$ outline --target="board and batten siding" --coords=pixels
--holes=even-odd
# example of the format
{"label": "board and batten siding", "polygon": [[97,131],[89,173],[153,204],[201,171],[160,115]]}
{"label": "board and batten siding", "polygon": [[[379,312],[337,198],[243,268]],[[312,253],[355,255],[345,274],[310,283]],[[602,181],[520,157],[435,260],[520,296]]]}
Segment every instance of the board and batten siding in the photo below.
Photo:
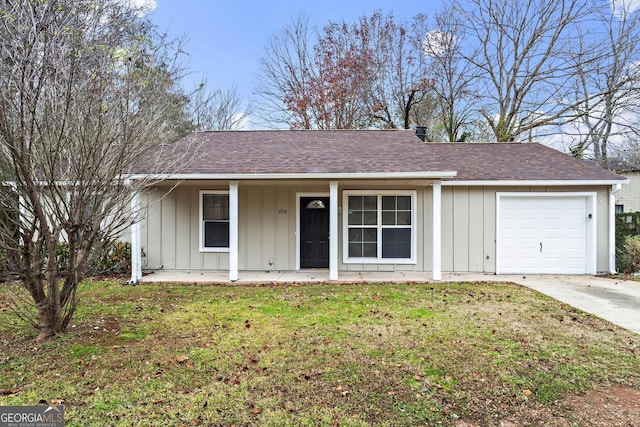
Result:
{"label": "board and batten siding", "polygon": [[[229,254],[225,252],[199,252],[199,195],[201,190],[227,190],[226,186],[201,184],[197,185],[181,185],[175,188],[158,187],[148,191],[142,197],[142,203],[146,208],[146,214],[141,226],[141,243],[144,251],[143,268],[147,270],[227,270],[229,265]],[[328,193],[328,181],[326,184],[265,186],[241,184],[239,190],[239,270],[265,271],[270,270],[296,270],[296,234],[297,196]],[[416,223],[417,255],[415,264],[378,264],[342,263],[342,244],[338,245],[339,271],[431,271],[431,188],[422,186],[417,189]],[[366,190],[379,189],[377,184],[357,184],[341,183],[339,201],[339,243],[343,236],[342,209],[342,189]],[[390,187],[387,182],[383,189],[416,190],[405,185]]]}
{"label": "board and batten siding", "polygon": [[621,190],[616,195],[616,204],[619,204],[623,206],[623,212],[636,212],[640,211],[640,171],[633,171],[629,172],[620,172],[620,174],[624,176],[629,180],[628,184],[622,186]]}
{"label": "board and batten siding", "polygon": [[224,252],[214,253],[199,252],[199,187],[182,186],[171,190],[164,187],[152,188],[142,195],[141,202],[146,208],[146,214],[141,226],[141,243],[145,256],[143,256],[143,269],[154,270],[225,270],[229,268],[229,254]]}
{"label": "board and batten siding", "polygon": [[597,272],[606,272],[609,268],[608,260],[609,252],[608,220],[609,210],[608,187],[588,188],[575,186],[569,187],[505,187],[443,186],[442,191],[442,271],[457,272],[496,272],[496,192],[576,192],[597,191],[597,218]]}
{"label": "board and batten siding", "polygon": [[[338,270],[343,271],[432,271],[432,190],[430,185],[411,186],[406,184],[339,182],[339,239]],[[450,186],[442,185],[442,272],[496,272],[496,192],[574,192],[597,191],[597,271],[608,271],[608,213],[608,187],[506,187]],[[415,264],[385,264],[343,263],[342,249],[343,225],[342,190],[370,190],[375,189],[416,190],[416,223],[417,255]],[[147,207],[146,216],[141,225],[141,241],[144,252],[143,268],[147,270],[229,270],[229,254],[225,252],[199,252],[199,190],[227,190],[228,186],[219,183],[190,185],[180,185],[169,192],[169,187],[156,187],[142,195],[142,204]],[[328,183],[279,185],[241,184],[239,188],[239,270],[296,270],[296,233],[297,195],[303,196],[307,193],[329,193]]]}
{"label": "board and batten siding", "polygon": [[[160,187],[152,189],[143,195],[142,202],[146,209],[146,214],[141,227],[141,239],[144,252],[143,268],[150,270],[229,270],[229,254],[225,252],[201,252],[199,248],[199,196],[201,190],[226,191],[228,187],[212,185],[191,186],[183,185],[173,189]],[[241,185],[239,189],[239,270],[294,270],[296,258],[295,230],[296,226],[296,189],[284,186],[262,187]],[[297,191],[316,192],[321,190],[314,188],[298,188]]]}

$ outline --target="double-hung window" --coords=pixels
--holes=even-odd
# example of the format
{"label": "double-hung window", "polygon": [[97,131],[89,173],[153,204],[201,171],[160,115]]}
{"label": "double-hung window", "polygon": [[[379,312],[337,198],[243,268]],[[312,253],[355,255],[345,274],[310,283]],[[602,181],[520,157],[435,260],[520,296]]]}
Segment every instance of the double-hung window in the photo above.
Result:
{"label": "double-hung window", "polygon": [[344,230],[346,238],[343,250],[344,254],[344,262],[385,263],[414,263],[416,249],[415,222],[416,191],[375,192],[367,191],[344,191],[344,206],[347,213],[344,217]]}
{"label": "double-hung window", "polygon": [[229,195],[228,191],[200,191],[200,250],[204,252],[223,252],[229,250]]}

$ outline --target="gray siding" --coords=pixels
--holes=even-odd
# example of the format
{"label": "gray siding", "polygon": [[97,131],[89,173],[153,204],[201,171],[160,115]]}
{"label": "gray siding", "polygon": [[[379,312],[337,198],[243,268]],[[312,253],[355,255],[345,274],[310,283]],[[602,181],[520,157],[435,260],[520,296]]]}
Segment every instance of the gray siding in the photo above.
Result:
{"label": "gray siding", "polygon": [[579,187],[464,187],[452,186],[442,188],[442,270],[452,272],[495,272],[496,236],[496,192],[588,192],[593,191],[597,192],[597,272],[607,272],[609,267],[608,260],[609,246],[608,220],[609,210],[608,187],[591,188]]}
{"label": "gray siding", "polygon": [[636,212],[640,211],[640,172],[624,172],[623,175],[629,179],[629,183],[622,186],[621,190],[616,195],[616,204],[622,204],[624,208],[624,212]]}
{"label": "gray siding", "polygon": [[241,187],[239,191],[240,200],[239,205],[239,270],[295,270],[295,242],[293,238],[295,227],[295,200],[290,200],[295,196],[289,188],[285,187]]}
{"label": "gray siding", "polygon": [[[340,182],[339,205],[339,271],[430,271],[432,263],[432,190],[428,183],[379,181],[381,182]],[[597,271],[608,271],[608,187],[590,188],[578,187],[478,187],[442,186],[442,270],[446,272],[495,272],[496,234],[496,191],[573,191],[578,192],[597,191]],[[377,264],[343,263],[342,190],[417,190],[416,223],[417,251],[415,264]],[[296,266],[296,207],[298,193],[329,193],[329,182],[307,183],[241,183],[239,189],[239,270],[294,270]],[[228,190],[227,182],[217,183],[198,182],[180,185],[171,191],[166,187],[155,188],[144,195],[143,200],[147,207],[146,216],[141,228],[142,245],[146,255],[142,262],[145,269],[211,270],[227,270],[229,266],[229,254],[225,252],[199,252],[199,190]]]}

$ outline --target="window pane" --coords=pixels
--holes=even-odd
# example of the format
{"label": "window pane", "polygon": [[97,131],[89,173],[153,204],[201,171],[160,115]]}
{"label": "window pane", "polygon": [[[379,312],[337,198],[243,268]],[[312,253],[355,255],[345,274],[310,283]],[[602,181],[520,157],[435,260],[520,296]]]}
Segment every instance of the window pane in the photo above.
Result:
{"label": "window pane", "polygon": [[398,196],[397,199],[397,210],[411,210],[411,197],[409,196]]}
{"label": "window pane", "polygon": [[396,196],[383,196],[382,199],[383,210],[396,210]]}
{"label": "window pane", "polygon": [[363,230],[362,228],[363,234],[363,241],[366,242],[377,242],[377,229],[373,228],[364,228]]}
{"label": "window pane", "polygon": [[229,248],[229,222],[218,222],[206,221],[204,224],[204,246],[210,248]]}
{"label": "window pane", "polygon": [[411,258],[411,228],[388,228],[382,230],[382,258]]}
{"label": "window pane", "polygon": [[377,225],[377,212],[375,211],[372,212],[366,211],[364,213],[364,225]]}
{"label": "window pane", "polygon": [[363,219],[362,212],[360,211],[349,211],[348,216],[348,224],[351,225],[363,225]]}
{"label": "window pane", "polygon": [[396,215],[395,211],[383,211],[382,216],[382,224],[385,225],[396,225]]}
{"label": "window pane", "polygon": [[363,256],[362,253],[362,244],[360,243],[349,243],[348,248],[349,246],[349,252],[348,256],[354,258],[359,258]]}
{"label": "window pane", "polygon": [[203,194],[203,220],[229,220],[229,198],[227,194]]}
{"label": "window pane", "polygon": [[349,196],[348,202],[349,204],[349,209],[352,210],[362,210],[363,205],[362,196]]}
{"label": "window pane", "polygon": [[362,242],[363,236],[363,230],[358,228],[350,228],[349,231],[349,237],[348,241],[351,243],[352,242]]}
{"label": "window pane", "polygon": [[401,211],[397,213],[397,225],[411,225],[411,212],[409,211]]}
{"label": "window pane", "polygon": [[375,243],[364,243],[363,246],[363,256],[369,258],[376,258],[377,256],[377,244]]}
{"label": "window pane", "polygon": [[363,199],[363,209],[366,210],[377,210],[377,196],[364,196]]}

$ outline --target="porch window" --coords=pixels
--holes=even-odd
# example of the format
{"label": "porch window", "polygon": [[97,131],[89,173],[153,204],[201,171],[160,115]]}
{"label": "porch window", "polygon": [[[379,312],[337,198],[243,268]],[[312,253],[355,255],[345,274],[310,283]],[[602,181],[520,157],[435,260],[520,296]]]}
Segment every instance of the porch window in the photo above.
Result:
{"label": "porch window", "polygon": [[202,191],[200,194],[200,240],[200,247],[201,251],[228,251],[229,247],[229,196],[228,192],[219,191],[221,192]]}
{"label": "porch window", "polygon": [[383,263],[413,263],[415,259],[415,192],[363,192],[345,191],[344,197],[347,214],[344,221],[346,238],[344,252],[344,262]]}

